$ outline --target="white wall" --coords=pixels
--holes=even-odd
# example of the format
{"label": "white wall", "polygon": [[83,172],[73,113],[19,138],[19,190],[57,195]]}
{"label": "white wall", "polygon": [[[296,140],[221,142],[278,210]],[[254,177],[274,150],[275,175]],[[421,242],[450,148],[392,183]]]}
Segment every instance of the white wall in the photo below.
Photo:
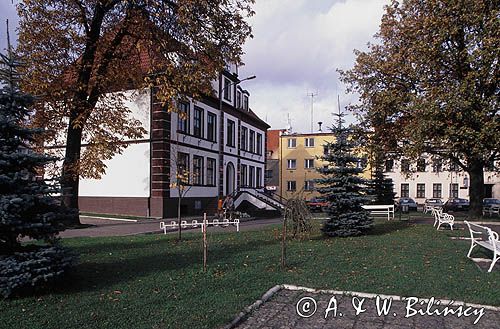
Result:
{"label": "white wall", "polygon": [[[399,198],[401,194],[401,183],[409,183],[409,196],[414,199],[418,203],[423,203],[426,198],[433,198],[433,184],[440,183],[442,187],[442,194],[441,198],[445,200],[450,197],[450,184],[455,183],[459,185],[458,196],[461,198],[470,199],[469,188],[464,188],[464,178],[467,177],[469,187],[470,185],[470,177],[467,173],[462,171],[458,172],[443,171],[437,173],[432,171],[432,163],[427,162],[426,171],[424,172],[417,172],[407,177],[400,171],[400,163],[395,161],[393,172],[386,172],[385,174],[393,180],[396,197]],[[500,173],[485,172],[484,177],[485,184],[495,184],[493,187],[493,198],[500,198]],[[425,184],[425,198],[417,198],[417,184]],[[443,169],[446,167],[443,163]]]}
{"label": "white wall", "polygon": [[[105,161],[106,168],[106,172],[101,179],[80,179],[80,196],[102,196],[125,197],[149,197],[150,157],[150,145],[148,141],[143,143],[131,144],[120,154],[115,155],[112,159]],[[150,127],[150,91],[126,91],[127,99],[125,104],[131,111],[131,115],[136,119],[140,120],[147,132],[143,138],[148,140]]]}

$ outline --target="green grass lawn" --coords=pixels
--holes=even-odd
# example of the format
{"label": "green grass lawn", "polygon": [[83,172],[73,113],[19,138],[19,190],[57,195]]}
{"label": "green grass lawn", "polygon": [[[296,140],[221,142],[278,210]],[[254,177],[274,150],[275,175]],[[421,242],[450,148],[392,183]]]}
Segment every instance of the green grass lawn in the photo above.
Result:
{"label": "green grass lawn", "polygon": [[404,222],[387,222],[380,219],[371,235],[352,238],[323,238],[319,232],[319,224],[315,225],[315,231],[308,240],[290,242],[288,250],[289,270],[280,270],[280,240],[277,226],[253,232],[209,233],[209,271],[202,273],[202,247],[199,233],[186,233],[184,242],[177,243],[174,236],[153,235],[105,238],[76,238],[64,240],[64,244],[82,254],[80,262],[66,282],[54,292],[0,302],[0,328],[215,328],[228,322],[243,308],[253,302],[274,285],[284,283],[319,288],[424,297],[435,297],[500,306],[500,272],[486,273],[480,271],[473,262],[465,257],[470,242],[449,239],[450,235],[466,235],[465,231],[437,231],[429,225],[414,225]]}

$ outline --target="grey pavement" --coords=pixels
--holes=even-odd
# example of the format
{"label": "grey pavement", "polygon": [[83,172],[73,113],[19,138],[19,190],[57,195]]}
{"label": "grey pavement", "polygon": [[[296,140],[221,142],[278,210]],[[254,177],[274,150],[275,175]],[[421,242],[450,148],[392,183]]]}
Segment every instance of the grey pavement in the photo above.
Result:
{"label": "grey pavement", "polygon": [[[377,298],[369,298],[297,291],[282,289],[240,322],[235,328],[242,329],[304,329],[313,328],[317,329],[336,328],[369,329],[373,328],[392,329],[415,328],[430,329],[459,329],[472,328],[487,329],[499,328],[500,320],[500,311],[467,305],[461,307],[456,303],[449,305],[448,302],[438,305],[427,302],[417,297],[401,301],[393,300],[386,314],[377,312]],[[355,306],[360,307],[365,311],[357,315]],[[454,312],[444,315],[445,308]],[[383,305],[384,299],[379,299],[379,305]],[[385,299],[388,306],[389,299]]]}
{"label": "grey pavement", "polygon": [[[158,234],[163,232],[160,228],[160,222],[163,221],[169,224],[172,220],[177,221],[173,218],[168,219],[140,220],[135,222],[127,220],[125,221],[111,219],[107,219],[85,216],[81,216],[81,223],[89,226],[87,228],[69,229],[60,233],[60,236],[64,238],[77,237],[93,237],[116,236],[122,236],[142,234]],[[279,224],[282,218],[274,218],[272,219],[258,219],[241,222],[240,226],[240,230],[258,230],[265,226]],[[428,218],[416,217],[412,217],[409,223],[424,224],[428,224],[432,225],[434,219]],[[224,231],[235,230],[234,226],[230,226],[226,228],[216,227],[209,227],[209,231]],[[486,226],[490,226],[496,232],[500,233],[500,221],[492,222]],[[462,230],[466,230],[466,225],[461,222],[457,222],[456,228]],[[200,222],[200,218],[196,217],[185,218],[189,223],[191,219],[196,219]],[[168,234],[177,232],[177,230],[169,229]],[[193,231],[193,229],[185,229],[185,231]],[[449,229],[445,224],[443,229]]]}
{"label": "grey pavement", "polygon": [[[167,223],[176,219],[154,220],[138,220],[137,222],[129,221],[124,221],[81,216],[81,223],[89,226],[84,228],[72,229],[68,229],[60,233],[61,238],[83,237],[124,236],[142,234],[163,234],[163,230],[160,227],[160,222],[163,221]],[[277,224],[281,222],[281,218],[275,218],[271,219],[262,219],[247,221],[240,223],[240,230],[244,231],[249,230],[257,230],[265,226]],[[237,230],[233,225],[226,228],[216,227],[209,227],[208,231],[222,231]],[[185,232],[199,232],[199,229],[184,229]],[[166,234],[176,233],[178,231],[171,228]],[[185,218],[189,223],[192,218]]]}

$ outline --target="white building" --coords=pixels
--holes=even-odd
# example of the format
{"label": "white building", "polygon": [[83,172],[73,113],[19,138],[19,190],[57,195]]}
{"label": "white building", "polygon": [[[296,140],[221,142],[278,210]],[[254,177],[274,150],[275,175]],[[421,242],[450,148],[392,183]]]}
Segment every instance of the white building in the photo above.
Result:
{"label": "white building", "polygon": [[[433,160],[429,157],[423,156],[415,163],[405,160],[398,161],[392,160],[387,160],[385,166],[385,174],[393,180],[396,197],[409,197],[414,199],[418,203],[424,203],[426,198],[440,198],[445,200],[452,197],[457,197],[469,199],[469,192],[470,178],[467,172],[459,169],[458,166],[437,160]],[[489,170],[485,170],[484,177],[485,197],[489,197],[500,198],[500,173]]]}
{"label": "white building", "polygon": [[233,66],[230,70],[224,71],[218,80],[213,82],[214,95],[205,97],[200,101],[177,101],[177,111],[168,111],[155,101],[154,90],[138,91],[129,91],[129,100],[128,105],[134,116],[142,122],[147,133],[144,139],[131,141],[122,154],[118,154],[106,163],[106,173],[100,180],[86,179],[80,181],[80,210],[86,212],[161,217],[175,217],[177,213],[178,189],[175,187],[177,168],[189,174],[189,184],[182,202],[181,210],[183,214],[200,214],[204,212],[211,214],[215,212],[218,199],[233,192],[243,186],[260,187],[264,185],[265,152],[265,136],[269,125],[260,119],[250,108],[250,94],[239,85],[237,67]]}

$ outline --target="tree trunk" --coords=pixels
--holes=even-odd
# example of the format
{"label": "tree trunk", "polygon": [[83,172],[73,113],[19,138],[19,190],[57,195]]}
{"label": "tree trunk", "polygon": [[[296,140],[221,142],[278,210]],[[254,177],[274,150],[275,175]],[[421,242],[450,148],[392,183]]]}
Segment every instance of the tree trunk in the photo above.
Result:
{"label": "tree trunk", "polygon": [[182,232],[181,223],[181,201],[180,192],[179,190],[178,207],[178,240],[181,241],[181,230]]}
{"label": "tree trunk", "polygon": [[472,217],[480,217],[482,214],[482,206],[484,194],[484,163],[480,160],[473,160],[469,162],[469,169],[470,183],[469,192],[470,204],[469,215]]}
{"label": "tree trunk", "polygon": [[82,140],[82,128],[74,128],[74,120],[73,116],[70,120],[68,128],[65,157],[63,164],[62,172],[61,185],[63,197],[62,198],[63,205],[68,208],[76,210],[74,216],[71,216],[68,224],[79,225],[80,223],[78,209],[79,211],[78,195],[79,197],[79,170],[78,168],[79,164]]}

